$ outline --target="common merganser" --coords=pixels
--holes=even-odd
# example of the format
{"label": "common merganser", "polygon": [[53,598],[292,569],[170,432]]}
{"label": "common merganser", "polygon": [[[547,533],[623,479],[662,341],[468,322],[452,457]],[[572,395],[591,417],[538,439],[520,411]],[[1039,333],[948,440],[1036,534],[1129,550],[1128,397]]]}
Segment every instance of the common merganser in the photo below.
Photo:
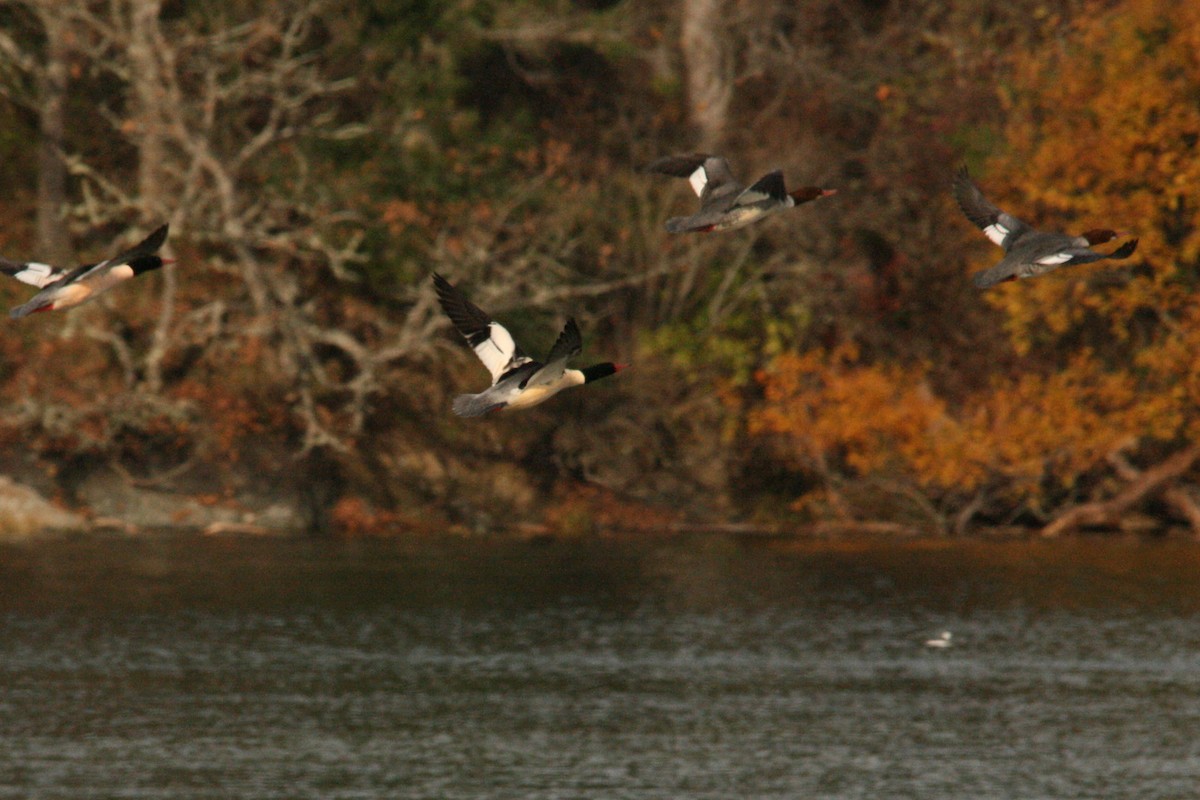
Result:
{"label": "common merganser", "polygon": [[567,361],[582,350],[582,338],[575,320],[570,317],[544,362],[535,361],[521,351],[506,328],[491,319],[488,314],[469,301],[461,291],[435,272],[433,278],[439,302],[447,315],[492,375],[492,385],[481,393],[459,395],[453,400],[452,409],[458,416],[475,417],[504,408],[525,408],[541,403],[564,389],[589,383],[619,372],[625,365],[606,362],[579,369],[567,369]]}
{"label": "common merganser", "polygon": [[943,631],[936,637],[925,641],[925,646],[931,648],[940,649],[944,649],[951,646],[952,633],[949,631]]}
{"label": "common merganser", "polygon": [[34,262],[16,262],[0,257],[0,271],[23,282],[43,289],[27,302],[11,310],[9,315],[14,318],[24,317],[32,313],[69,308],[90,300],[121,282],[174,262],[155,255],[164,243],[168,232],[168,225],[164,224],[137,245],[107,260],[70,269]]}
{"label": "common merganser", "polygon": [[803,187],[790,192],[786,190],[782,171],[778,170],[768,173],[746,189],[734,178],[725,158],[700,153],[662,157],[647,166],[646,171],[687,178],[700,200],[701,210],[692,216],[671,218],[665,224],[670,233],[720,231],[741,227],[776,212],[820,198],[835,194],[837,190],[814,187]]}
{"label": "common merganser", "polygon": [[976,273],[972,279],[977,287],[984,289],[1001,282],[1037,276],[1061,267],[1089,263],[1106,259],[1126,259],[1134,253],[1139,241],[1134,238],[1111,253],[1103,254],[1090,249],[1091,245],[1104,244],[1122,235],[1112,229],[1091,229],[1078,236],[1037,231],[1025,223],[993,205],[970,179],[967,169],[963,166],[954,178],[954,193],[959,206],[967,218],[984,232],[987,237],[1006,251],[1005,257],[993,267]]}

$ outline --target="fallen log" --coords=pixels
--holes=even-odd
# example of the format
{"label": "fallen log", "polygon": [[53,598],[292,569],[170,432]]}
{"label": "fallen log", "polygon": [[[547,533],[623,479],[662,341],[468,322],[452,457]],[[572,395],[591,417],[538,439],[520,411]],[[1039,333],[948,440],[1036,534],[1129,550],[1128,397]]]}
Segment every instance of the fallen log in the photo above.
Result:
{"label": "fallen log", "polygon": [[1170,484],[1190,469],[1200,457],[1200,444],[1194,444],[1169,457],[1152,468],[1139,472],[1129,485],[1113,497],[1106,500],[1085,503],[1070,509],[1056,518],[1042,529],[1041,536],[1050,538],[1085,527],[1117,527],[1120,520],[1131,508],[1153,495],[1171,490]]}
{"label": "fallen log", "polygon": [[[1162,499],[1177,513],[1187,521],[1195,537],[1200,538],[1200,504],[1197,500],[1194,487],[1189,484],[1167,486],[1162,493]],[[1108,456],[1108,460],[1120,477],[1131,482],[1138,480],[1143,474],[1142,470],[1130,463],[1119,449]]]}

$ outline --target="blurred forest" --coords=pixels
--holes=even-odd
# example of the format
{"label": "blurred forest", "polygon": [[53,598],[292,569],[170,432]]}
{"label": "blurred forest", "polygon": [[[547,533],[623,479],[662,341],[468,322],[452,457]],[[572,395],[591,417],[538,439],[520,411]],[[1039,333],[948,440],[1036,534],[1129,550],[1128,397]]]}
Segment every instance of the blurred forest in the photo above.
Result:
{"label": "blurred forest", "polygon": [[[0,251],[11,258],[81,263],[133,242],[164,220],[172,225],[166,253],[179,261],[76,311],[5,322],[0,344],[0,471],[89,514],[121,513],[111,498],[164,498],[180,523],[213,508],[260,522],[281,505],[305,529],[346,535],[393,531],[441,520],[476,532],[530,523],[568,534],[609,526],[650,530],[690,524],[953,534],[1013,525],[1052,534],[1086,528],[1200,529],[1200,309],[1191,296],[1200,277],[1200,4],[1169,0],[1013,0],[1007,3],[870,0],[24,0],[0,3],[0,154],[5,186]],[[487,374],[437,308],[429,277],[436,270],[460,285],[540,357],[572,314],[586,336],[581,363],[616,359],[633,369],[528,411],[465,421],[450,414],[451,397],[486,386]],[[962,163],[1001,208],[1046,230],[1117,227],[1142,240],[1134,259],[1075,268],[978,292],[968,278],[1002,255],[956,209],[948,185]],[[780,167],[790,183],[836,187],[838,195],[730,233],[670,237],[662,223],[696,204],[686,182],[638,172],[658,155],[700,150],[722,153],[744,181]],[[18,305],[31,287],[5,282],[0,303]]]}

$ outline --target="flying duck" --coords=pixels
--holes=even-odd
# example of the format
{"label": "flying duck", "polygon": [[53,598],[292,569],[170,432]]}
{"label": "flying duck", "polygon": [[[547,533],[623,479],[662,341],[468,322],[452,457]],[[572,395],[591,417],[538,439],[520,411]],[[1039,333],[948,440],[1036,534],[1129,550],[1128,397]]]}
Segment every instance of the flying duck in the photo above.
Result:
{"label": "flying duck", "polygon": [[439,302],[459,333],[463,335],[492,376],[492,385],[481,393],[459,395],[453,400],[452,409],[458,416],[475,417],[504,408],[525,408],[541,403],[564,389],[598,380],[620,371],[625,365],[606,362],[579,369],[567,369],[567,361],[582,350],[582,338],[575,320],[570,317],[544,362],[535,361],[521,351],[506,328],[491,319],[489,315],[468,300],[462,292],[435,272],[433,278]]}
{"label": "flying duck", "polygon": [[1094,245],[1106,243],[1122,235],[1110,229],[1091,229],[1078,236],[1036,231],[1027,224],[1001,210],[988,201],[970,178],[964,166],[957,173],[954,180],[954,193],[959,206],[967,218],[984,232],[987,237],[1006,251],[1004,258],[994,266],[974,274],[973,281],[977,287],[984,289],[1001,282],[1037,276],[1061,267],[1089,263],[1106,259],[1126,259],[1134,253],[1139,239],[1132,239],[1111,253],[1101,254],[1089,248]]}
{"label": "flying duck", "polygon": [[90,300],[121,282],[174,262],[155,255],[167,238],[168,226],[164,224],[137,245],[107,260],[70,269],[34,262],[16,262],[0,257],[0,271],[20,281],[42,289],[27,302],[11,310],[10,317],[19,318],[37,312],[69,308]]}
{"label": "flying duck", "polygon": [[748,188],[743,187],[733,176],[725,158],[699,153],[663,157],[647,165],[646,171],[687,178],[700,200],[700,211],[690,216],[670,218],[665,225],[670,233],[719,231],[741,227],[776,212],[813,200],[835,194],[836,190],[813,187],[804,187],[788,192],[785,187],[782,171],[777,170],[764,175]]}

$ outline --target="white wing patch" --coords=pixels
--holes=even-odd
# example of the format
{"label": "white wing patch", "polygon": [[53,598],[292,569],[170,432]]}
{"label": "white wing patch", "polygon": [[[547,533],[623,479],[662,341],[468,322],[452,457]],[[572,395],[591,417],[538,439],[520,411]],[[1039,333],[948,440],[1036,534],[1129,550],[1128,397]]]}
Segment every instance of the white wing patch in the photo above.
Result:
{"label": "white wing patch", "polygon": [[999,246],[1003,246],[1005,240],[1011,232],[1011,230],[998,221],[987,226],[983,230],[984,234],[995,244]]}
{"label": "white wing patch", "polygon": [[708,181],[707,174],[703,165],[702,165],[691,174],[688,179],[697,196],[701,196]]}
{"label": "white wing patch", "polygon": [[511,367],[516,346],[511,334],[500,323],[492,322],[489,326],[489,338],[474,347],[474,351],[492,375],[493,383]]}
{"label": "white wing patch", "polygon": [[60,271],[49,265],[36,262],[25,263],[23,269],[12,274],[13,277],[22,282],[37,287],[43,287],[57,278]]}
{"label": "white wing patch", "polygon": [[1035,261],[1038,265],[1051,266],[1061,264],[1071,260],[1074,256],[1069,253],[1060,252],[1041,257]]}

